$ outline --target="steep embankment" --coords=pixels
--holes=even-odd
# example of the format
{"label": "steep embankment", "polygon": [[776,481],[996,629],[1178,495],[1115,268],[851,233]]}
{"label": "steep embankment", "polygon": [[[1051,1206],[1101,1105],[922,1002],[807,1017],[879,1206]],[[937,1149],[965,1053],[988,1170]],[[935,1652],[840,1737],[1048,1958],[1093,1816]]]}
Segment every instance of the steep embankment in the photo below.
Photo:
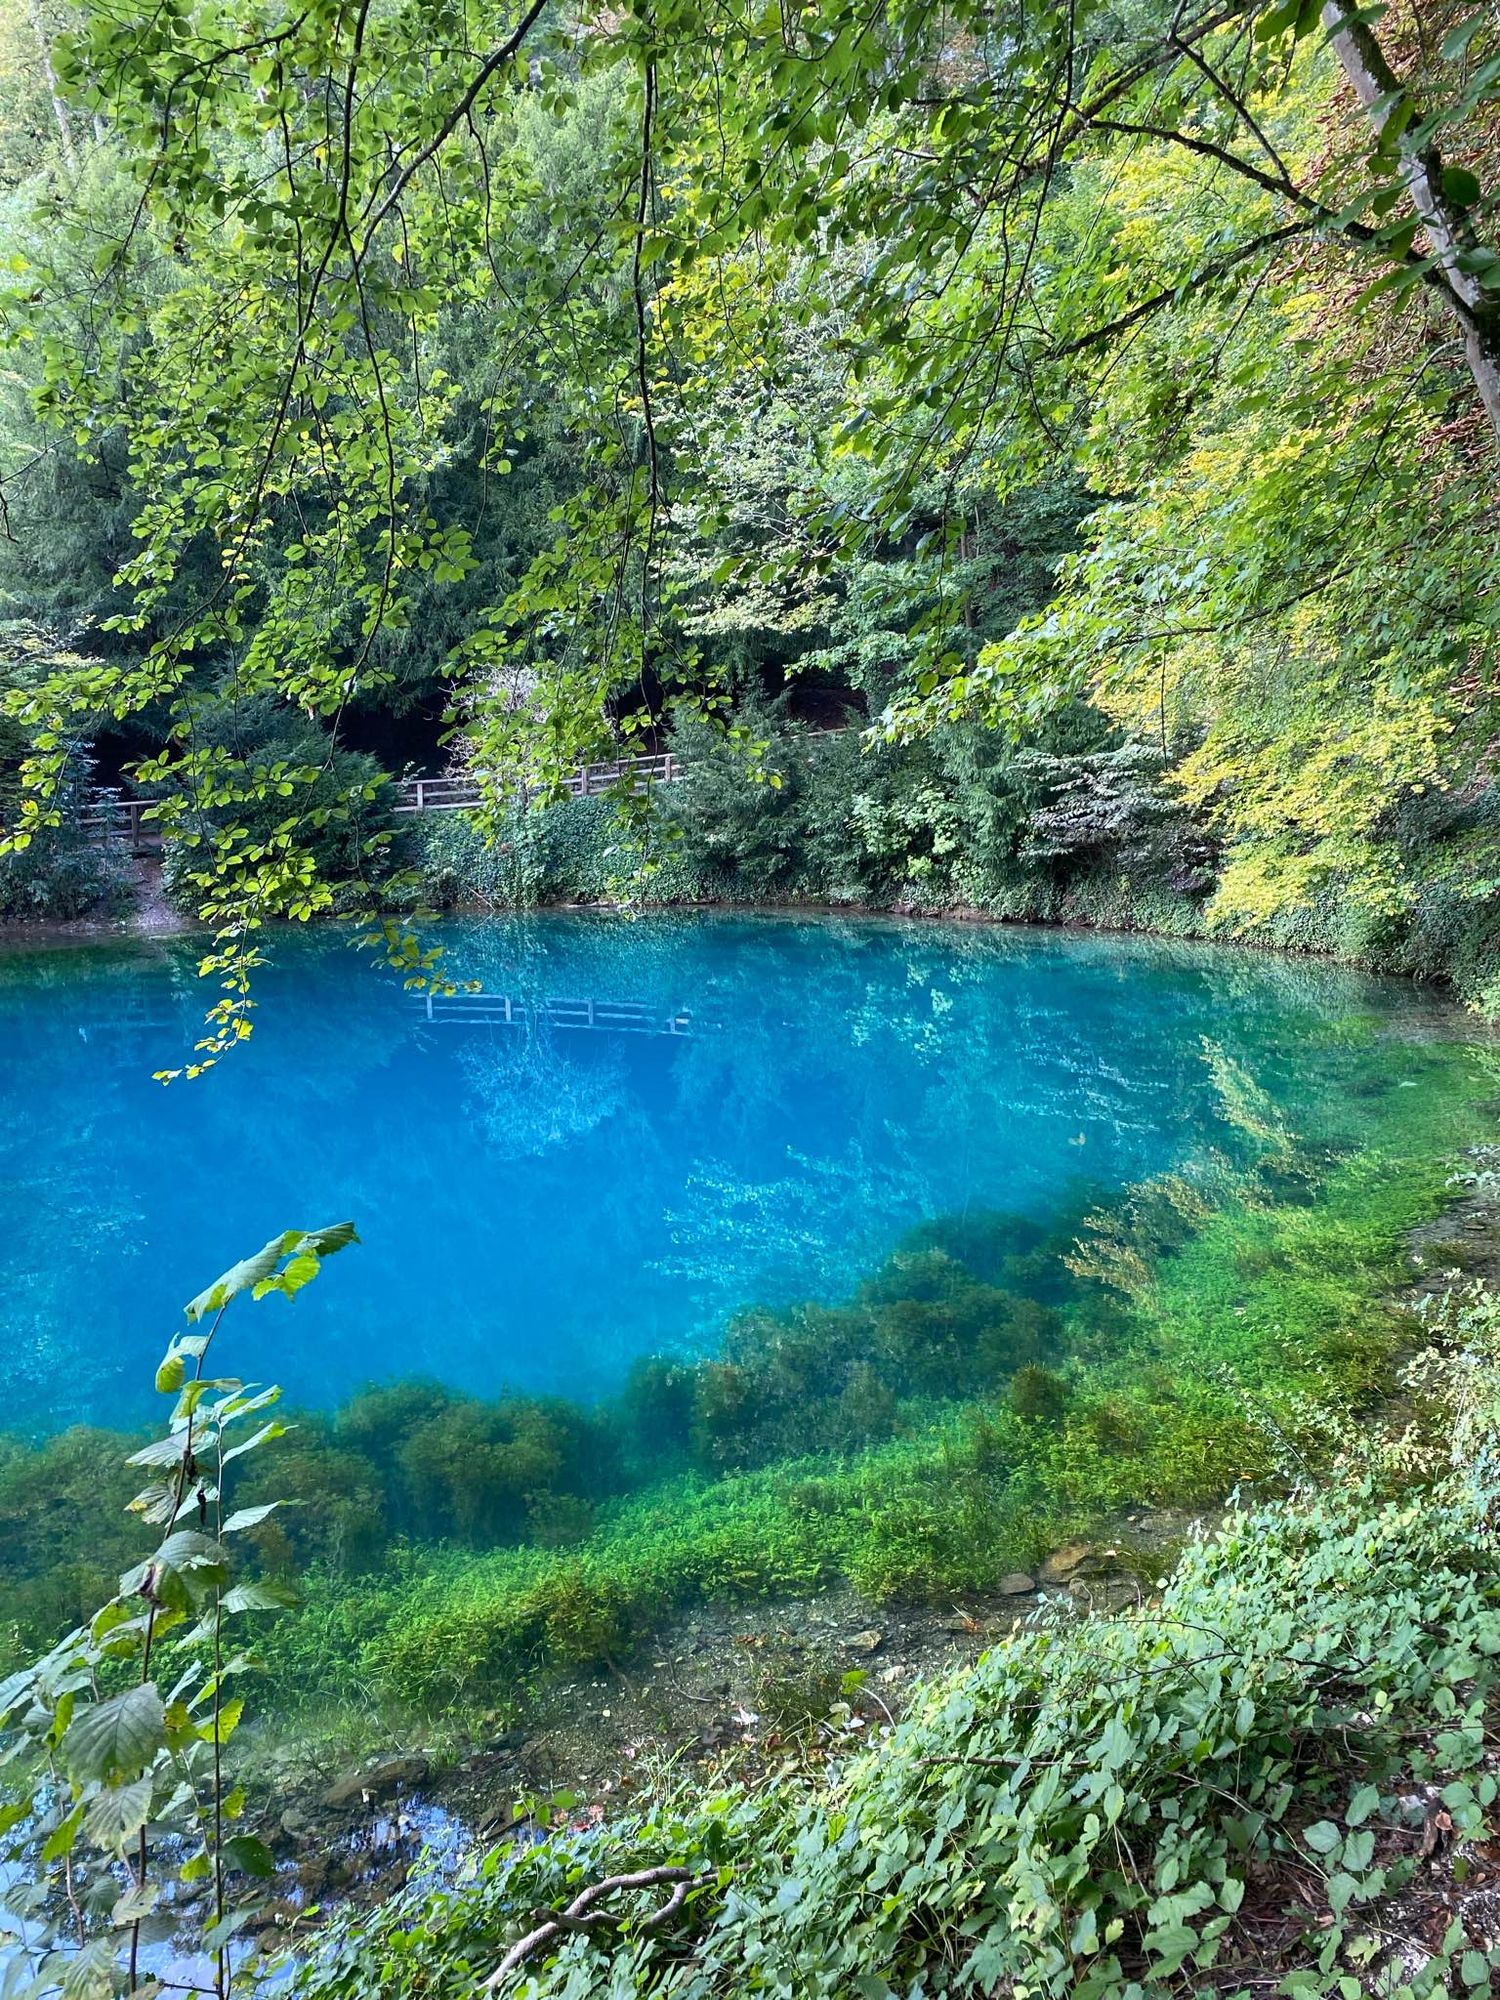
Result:
{"label": "steep embankment", "polygon": [[1364,1443],[1323,1496],[1233,1517],[1217,1538],[1188,1552],[1160,1600],[1103,1620],[1053,1615],[938,1686],[869,1754],[818,1782],[789,1776],[750,1795],[680,1794],[640,1818],[491,1859],[459,1890],[401,1901],[326,1946],[296,1982],[306,1999],[466,1991],[502,1965],[501,1991],[535,1993],[851,1996],[990,1993],[1120,1996],[1276,1991],[1291,1995],[1487,1991],[1500,1958],[1500,1892],[1492,1847],[1500,1745],[1491,1718],[1500,1680],[1500,1588],[1495,1581],[1495,1312],[1475,1302],[1449,1330],[1465,1344],[1421,1371],[1412,1429]]}

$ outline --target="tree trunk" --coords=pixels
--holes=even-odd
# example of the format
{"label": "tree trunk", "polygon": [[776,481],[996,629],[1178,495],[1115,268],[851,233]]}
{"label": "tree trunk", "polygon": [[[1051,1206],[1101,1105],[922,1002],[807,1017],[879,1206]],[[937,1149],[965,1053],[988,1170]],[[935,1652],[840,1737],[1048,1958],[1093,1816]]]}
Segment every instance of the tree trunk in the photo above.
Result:
{"label": "tree trunk", "polygon": [[65,163],[70,171],[76,168],[76,152],[69,111],[59,88],[51,57],[51,42],[38,0],[28,0],[28,15],[38,46],[47,81],[48,93],[57,127],[60,145]]}
{"label": "tree trunk", "polygon": [[[1459,253],[1474,246],[1467,212],[1443,194],[1443,161],[1436,144],[1414,147],[1398,139],[1400,165],[1415,209],[1446,282],[1446,296],[1463,329],[1467,364],[1494,432],[1500,440],[1500,300],[1486,292],[1476,275],[1460,267]],[[1322,16],[1341,66],[1381,139],[1398,108],[1407,110],[1406,130],[1414,130],[1423,122],[1387,60],[1374,31],[1345,0],[1326,0]]]}

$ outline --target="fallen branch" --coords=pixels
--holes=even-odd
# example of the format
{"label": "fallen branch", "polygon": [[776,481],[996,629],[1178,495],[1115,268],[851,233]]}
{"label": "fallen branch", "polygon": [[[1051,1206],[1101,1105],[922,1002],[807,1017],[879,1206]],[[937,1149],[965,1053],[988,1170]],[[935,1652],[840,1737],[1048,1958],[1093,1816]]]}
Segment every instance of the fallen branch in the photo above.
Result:
{"label": "fallen branch", "polygon": [[[1014,1769],[1023,1761],[1019,1756],[1003,1757],[956,1754],[924,1756],[915,1760],[917,1768],[927,1768],[958,1765],[985,1768],[997,1768]],[[1037,1767],[1060,1760],[1032,1760]]]}
{"label": "fallen branch", "polygon": [[514,1944],[484,1984],[484,1991],[492,1992],[542,1948],[568,1934],[587,1933],[620,1929],[623,1920],[617,1913],[592,1907],[601,1899],[620,1891],[673,1883],[669,1898],[659,1909],[639,1919],[634,1927],[641,1933],[654,1934],[664,1930],[681,1911],[694,1884],[711,1879],[712,1871],[698,1871],[678,1866],[663,1866],[605,1878],[586,1887],[562,1910],[536,1910],[537,1926]]}

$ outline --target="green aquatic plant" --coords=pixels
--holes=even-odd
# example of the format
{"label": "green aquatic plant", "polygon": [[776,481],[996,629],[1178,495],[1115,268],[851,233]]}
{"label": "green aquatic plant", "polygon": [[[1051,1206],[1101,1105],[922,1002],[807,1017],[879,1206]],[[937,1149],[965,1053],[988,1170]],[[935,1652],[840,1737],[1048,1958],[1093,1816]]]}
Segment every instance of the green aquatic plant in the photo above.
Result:
{"label": "green aquatic plant", "polygon": [[[588,1408],[561,1400],[504,1396],[491,1402],[419,1379],[372,1385],[332,1412],[300,1411],[273,1470],[247,1466],[242,1477],[247,1500],[292,1500],[251,1530],[250,1542],[264,1571],[277,1575],[312,1565],[331,1578],[357,1577],[377,1567],[403,1539],[482,1550],[529,1542],[562,1547],[580,1540],[601,1504],[688,1472],[710,1476],[823,1453],[852,1454],[929,1423],[933,1406],[999,1390],[1016,1369],[1062,1349],[1065,1328],[1056,1301],[1081,1292],[1061,1260],[1093,1198],[1081,1190],[1046,1231],[1022,1216],[978,1214],[920,1226],[846,1305],[749,1310],[730,1324],[719,1356],[703,1360],[649,1358],[637,1364],[619,1396]],[[35,1444],[0,1439],[0,1560],[9,1586],[0,1662],[48,1641],[100,1597],[130,1551],[124,1524],[97,1529],[89,1508],[58,1509],[59,1490],[87,1491],[96,1463],[127,1442],[108,1433],[75,1431]]]}
{"label": "green aquatic plant", "polygon": [[[282,1504],[232,1505],[233,1467],[285,1433],[271,1411],[280,1391],[208,1373],[210,1352],[224,1314],[237,1297],[296,1296],[332,1255],[356,1240],[351,1224],[313,1231],[288,1231],[224,1274],[185,1308],[191,1330],[174,1337],[156,1373],[156,1389],[174,1400],[168,1427],[129,1455],[136,1491],[128,1510],[155,1534],[100,1606],[47,1652],[0,1683],[0,1858],[10,1873],[0,1930],[7,1943],[6,1993],[96,2000],[149,1985],[142,1953],[176,1929],[171,1898],[207,1886],[212,1912],[202,1936],[213,1961],[212,1992],[223,2000],[231,1981],[230,1943],[259,1906],[239,1893],[239,1878],[263,1881],[275,1868],[266,1844],[241,1826],[245,1794],[229,1783],[223,1751],[245,1712],[241,1684],[255,1662],[236,1638],[238,1618],[291,1602],[285,1587],[247,1575],[233,1548]],[[105,1493],[113,1478],[101,1464]]]}
{"label": "green aquatic plant", "polygon": [[[1472,1846],[1488,1837],[1500,1792],[1494,1714],[1500,1690],[1500,1594],[1494,1582],[1496,1485],[1489,1448],[1465,1465],[1430,1464],[1390,1500],[1370,1459],[1329,1492],[1232,1514],[1215,1537],[1190,1545],[1160,1599],[1109,1618],[1043,1617],[999,1644],[974,1667],[935,1682],[871,1751],[816,1782],[680,1792],[601,1829],[493,1851],[470,1881],[437,1893],[418,1891],[341,1925],[293,1976],[299,2000],[406,2000],[508,1968],[497,1989],[536,1996],[791,1993],[813,2000],[914,1993],[955,1996],[1019,1989],[1061,2000],[1185,2000],[1191,1994],[1272,1990],[1299,2000],[1379,1992],[1396,1999],[1490,1989],[1500,1965],[1479,1903],[1464,1902]],[[625,1881],[618,1925],[556,1926],[520,1952],[548,1912],[566,1909],[584,1886]],[[628,1885],[649,1869],[673,1871],[690,1886],[670,1928],[640,1921],[661,1897],[631,1901]],[[1496,1403],[1492,1341],[1479,1426],[1494,1447]],[[1425,1941],[1419,1954],[1403,1949],[1414,1925]]]}
{"label": "green aquatic plant", "polygon": [[[239,1489],[246,1506],[291,1499],[247,1530],[247,1554],[262,1578],[305,1577],[305,1604],[265,1640],[272,1700],[286,1712],[330,1699],[389,1716],[506,1701],[538,1676],[614,1658],[674,1612],[718,1599],[794,1596],[841,1578],[874,1601],[982,1595],[1059,1544],[1144,1507],[1216,1508],[1235,1486],[1272,1487],[1327,1459],[1329,1423],[1372,1412],[1390,1392],[1414,1330],[1393,1300],[1410,1271],[1407,1232],[1443,1208],[1452,1147],[1487,1131],[1488,1070],[1461,1048],[1402,1049],[1376,1149],[1284,1152],[1257,1133],[1245,1164],[1214,1157],[1188,1177],[1126,1189],[1112,1201],[1082,1181],[1049,1223],[979,1210],[923,1223],[843,1303],[741,1313],[716,1356],[641,1361],[618,1396],[590,1407],[508,1396],[489,1402],[419,1381],[380,1384],[331,1412],[302,1413],[271,1469],[247,1465]],[[58,1520],[52,1489],[67,1466],[76,1488],[92,1444],[66,1438],[0,1455],[0,1554],[7,1564],[10,1659],[49,1641],[106,1587],[113,1555],[94,1547],[86,1510]],[[1112,1281],[1129,1253],[1130,1287]]]}
{"label": "green aquatic plant", "polygon": [[[316,1626],[284,1620],[271,1640],[278,1681],[291,1691],[341,1673],[375,1706],[453,1709],[541,1673],[594,1664],[596,1632],[610,1654],[676,1610],[719,1598],[793,1596],[840,1577],[871,1599],[944,1599],[988,1591],[1062,1542],[1144,1507],[1217,1507],[1234,1488],[1277,1487],[1328,1461],[1332,1426],[1371,1415],[1396,1387],[1402,1354],[1423,1337],[1395,1301],[1411,1270],[1407,1234],[1451,1200],[1448,1146],[1484,1130],[1485,1068],[1447,1051],[1426,1072],[1427,1088],[1401,1093],[1384,1149],[1284,1162],[1216,1176],[1217,1205],[1204,1212],[1156,1189],[1106,1208],[1081,1189],[1077,1208],[1114,1232],[1136,1230],[1142,1274],[1128,1302],[1061,1263],[1057,1247],[1014,1219],[976,1216],[924,1225],[846,1309],[750,1316],[737,1326],[732,1356],[696,1367],[657,1363],[640,1370],[627,1403],[647,1426],[658,1409],[684,1469],[663,1485],[602,1500],[586,1541],[548,1549],[452,1550],[399,1572],[356,1620],[359,1585],[319,1572],[311,1593],[345,1650],[336,1665]],[[922,1287],[921,1309],[1021,1269],[1059,1305],[1008,1295],[1007,1311],[1044,1315],[1050,1360],[1013,1363],[961,1397],[935,1402],[893,1390],[873,1333],[905,1276]],[[549,1622],[547,1605],[565,1581],[592,1617]],[[783,1446],[780,1459],[756,1463],[755,1438]],[[712,1450],[692,1426],[701,1411],[712,1417]],[[863,1401],[863,1428],[838,1428]]]}

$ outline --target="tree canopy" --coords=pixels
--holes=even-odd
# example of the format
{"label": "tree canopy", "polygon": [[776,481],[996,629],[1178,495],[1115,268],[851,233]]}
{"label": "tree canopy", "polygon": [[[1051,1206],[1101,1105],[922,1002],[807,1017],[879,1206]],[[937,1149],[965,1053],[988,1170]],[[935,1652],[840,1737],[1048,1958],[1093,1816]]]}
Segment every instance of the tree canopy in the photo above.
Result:
{"label": "tree canopy", "polygon": [[[420,0],[93,0],[63,17],[27,16],[33,51],[10,85],[30,106],[35,141],[11,172],[7,492],[14,510],[61,527],[87,505],[89,550],[8,558],[13,604],[62,610],[75,650],[6,696],[33,745],[17,838],[54,815],[70,742],[104,724],[123,734],[169,828],[193,849],[201,905],[232,938],[269,916],[386,906],[394,867],[375,774],[335,767],[352,719],[433,697],[496,801],[678,716],[722,713],[752,656],[840,679],[893,735],[967,717],[1025,734],[1081,693],[1174,761],[1174,782],[1237,842],[1221,894],[1232,921],[1340,881],[1393,908],[1410,890],[1381,821],[1393,802],[1472,783],[1491,737],[1492,485],[1500,409],[1500,258],[1495,229],[1500,35],[1484,9],[1121,0],[817,0],[801,7],[646,0],[622,8]],[[1042,591],[1018,586],[1017,548],[1046,569]],[[1054,595],[1049,567],[1088,516]]]}

